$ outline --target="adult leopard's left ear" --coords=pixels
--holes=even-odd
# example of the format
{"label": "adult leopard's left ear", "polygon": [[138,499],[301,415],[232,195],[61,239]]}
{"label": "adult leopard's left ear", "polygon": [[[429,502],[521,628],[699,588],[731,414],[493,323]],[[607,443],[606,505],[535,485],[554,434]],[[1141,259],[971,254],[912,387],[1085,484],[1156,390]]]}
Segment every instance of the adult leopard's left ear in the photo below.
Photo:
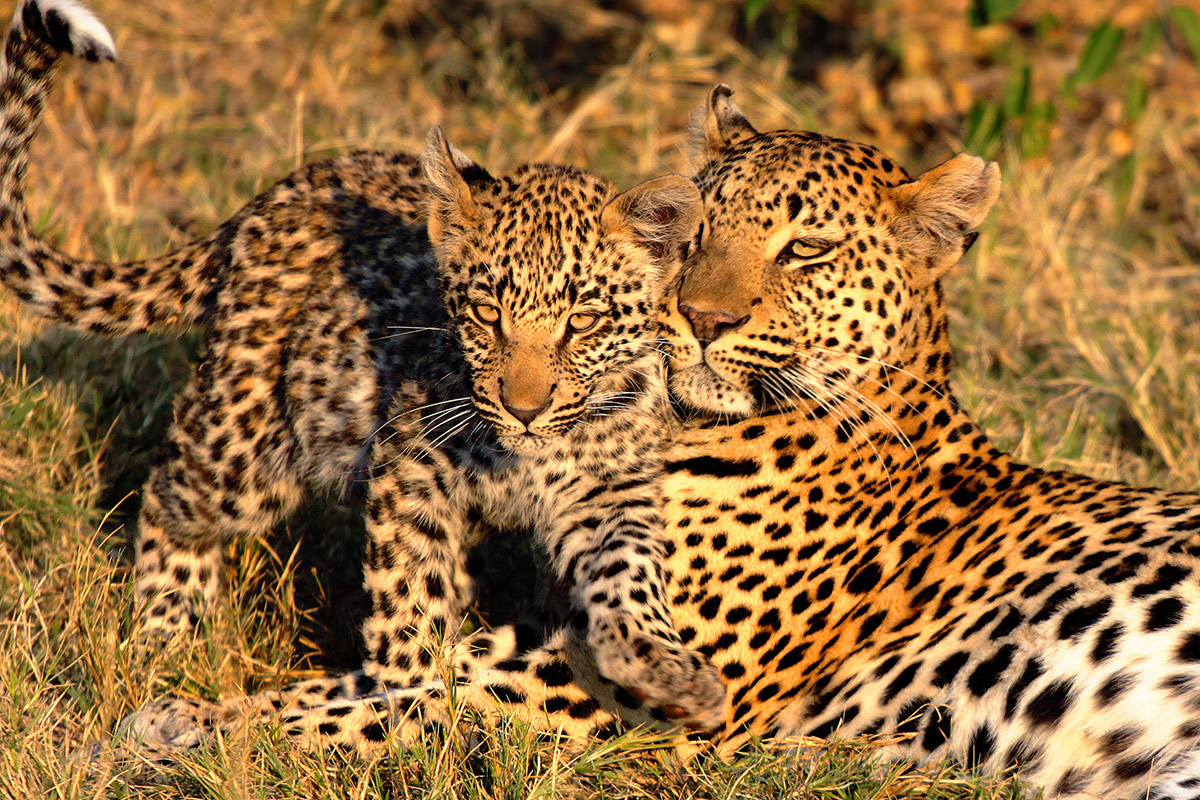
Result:
{"label": "adult leopard's left ear", "polygon": [[428,234],[435,247],[443,241],[448,231],[459,230],[477,225],[479,221],[479,209],[475,193],[482,187],[493,182],[494,177],[447,141],[440,127],[434,126],[427,135],[426,148],[420,159],[430,193]]}
{"label": "adult leopard's left ear", "polygon": [[691,139],[698,156],[698,167],[717,158],[728,149],[740,142],[759,135],[741,110],[730,98],[734,90],[726,84],[717,84],[711,90],[704,106],[693,115],[691,125]]}
{"label": "adult leopard's left ear", "polygon": [[602,211],[601,223],[605,231],[611,235],[626,236],[632,240],[649,247],[656,258],[665,266],[678,267],[700,235],[704,219],[703,204],[699,191],[692,181],[680,175],[669,175],[647,181],[636,186],[611,200]]}
{"label": "adult leopard's left ear", "polygon": [[915,180],[885,190],[895,210],[890,226],[913,271],[913,280],[919,289],[939,279],[958,261],[977,237],[971,231],[982,223],[998,197],[1001,185],[999,165],[968,154],[961,154],[929,170]]}

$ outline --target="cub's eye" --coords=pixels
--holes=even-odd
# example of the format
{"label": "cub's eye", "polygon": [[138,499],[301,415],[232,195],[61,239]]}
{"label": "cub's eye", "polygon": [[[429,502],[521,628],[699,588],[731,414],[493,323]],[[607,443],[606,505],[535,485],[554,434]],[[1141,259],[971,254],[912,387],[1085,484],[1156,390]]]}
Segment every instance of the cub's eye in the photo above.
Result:
{"label": "cub's eye", "polygon": [[805,261],[814,259],[825,255],[834,247],[835,243],[821,239],[809,237],[802,237],[789,242],[780,253],[777,259],[780,263],[784,264],[788,262],[801,260]]}
{"label": "cub's eye", "polygon": [[568,329],[573,333],[584,333],[595,327],[599,320],[598,316],[594,314],[584,313],[575,313],[570,316],[568,320]]}
{"label": "cub's eye", "polygon": [[500,318],[500,310],[496,305],[479,303],[470,305],[470,312],[474,318],[482,324],[490,326],[498,322]]}

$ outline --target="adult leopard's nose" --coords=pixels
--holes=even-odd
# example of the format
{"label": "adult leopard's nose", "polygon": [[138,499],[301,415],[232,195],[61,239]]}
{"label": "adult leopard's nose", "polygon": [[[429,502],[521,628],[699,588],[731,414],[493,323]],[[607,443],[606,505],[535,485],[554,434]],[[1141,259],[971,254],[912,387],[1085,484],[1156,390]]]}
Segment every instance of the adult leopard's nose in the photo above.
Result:
{"label": "adult leopard's nose", "polygon": [[702,310],[686,303],[681,303],[679,307],[681,312],[690,322],[695,336],[704,345],[745,324],[750,318],[749,314],[738,317],[733,314],[723,310]]}

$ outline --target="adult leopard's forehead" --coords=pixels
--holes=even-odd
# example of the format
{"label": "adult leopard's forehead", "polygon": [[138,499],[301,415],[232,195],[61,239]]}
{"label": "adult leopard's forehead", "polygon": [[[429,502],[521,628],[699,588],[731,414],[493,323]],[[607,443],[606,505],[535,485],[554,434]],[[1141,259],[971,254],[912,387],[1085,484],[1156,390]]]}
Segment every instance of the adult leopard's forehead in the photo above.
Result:
{"label": "adult leopard's forehead", "polygon": [[696,178],[712,222],[717,225],[726,220],[737,220],[741,225],[757,223],[766,228],[771,227],[785,210],[789,219],[797,219],[807,208],[807,221],[820,228],[846,206],[876,206],[881,189],[908,181],[909,175],[884,153],[868,145],[807,132],[781,131],[762,134],[735,145],[705,167]]}
{"label": "adult leopard's forehead", "polygon": [[486,260],[488,269],[477,275],[478,281],[515,308],[557,301],[565,305],[576,303],[599,291],[616,287],[608,279],[617,267],[619,252],[602,232],[601,211],[617,193],[615,186],[605,179],[571,167],[535,164],[524,166],[495,182],[479,199],[487,221],[476,243],[479,256]]}

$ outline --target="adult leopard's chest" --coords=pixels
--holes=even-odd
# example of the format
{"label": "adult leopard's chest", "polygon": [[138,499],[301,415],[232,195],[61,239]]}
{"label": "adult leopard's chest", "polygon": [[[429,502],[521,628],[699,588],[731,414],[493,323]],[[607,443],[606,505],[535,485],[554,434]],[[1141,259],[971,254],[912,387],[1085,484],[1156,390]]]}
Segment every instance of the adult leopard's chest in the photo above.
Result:
{"label": "adult leopard's chest", "polygon": [[852,663],[867,663],[910,633],[901,629],[936,613],[936,596],[925,596],[934,573],[925,557],[939,551],[940,545],[917,555],[912,540],[922,529],[934,533],[956,523],[970,511],[955,507],[947,491],[918,482],[921,471],[910,464],[889,471],[876,468],[884,456],[867,445],[847,446],[833,431],[804,425],[802,417],[782,417],[724,426],[699,426],[683,431],[665,457],[666,534],[670,544],[670,599],[684,642],[710,655],[731,689],[731,727],[754,723],[765,731],[775,710],[818,697],[837,673]]}

